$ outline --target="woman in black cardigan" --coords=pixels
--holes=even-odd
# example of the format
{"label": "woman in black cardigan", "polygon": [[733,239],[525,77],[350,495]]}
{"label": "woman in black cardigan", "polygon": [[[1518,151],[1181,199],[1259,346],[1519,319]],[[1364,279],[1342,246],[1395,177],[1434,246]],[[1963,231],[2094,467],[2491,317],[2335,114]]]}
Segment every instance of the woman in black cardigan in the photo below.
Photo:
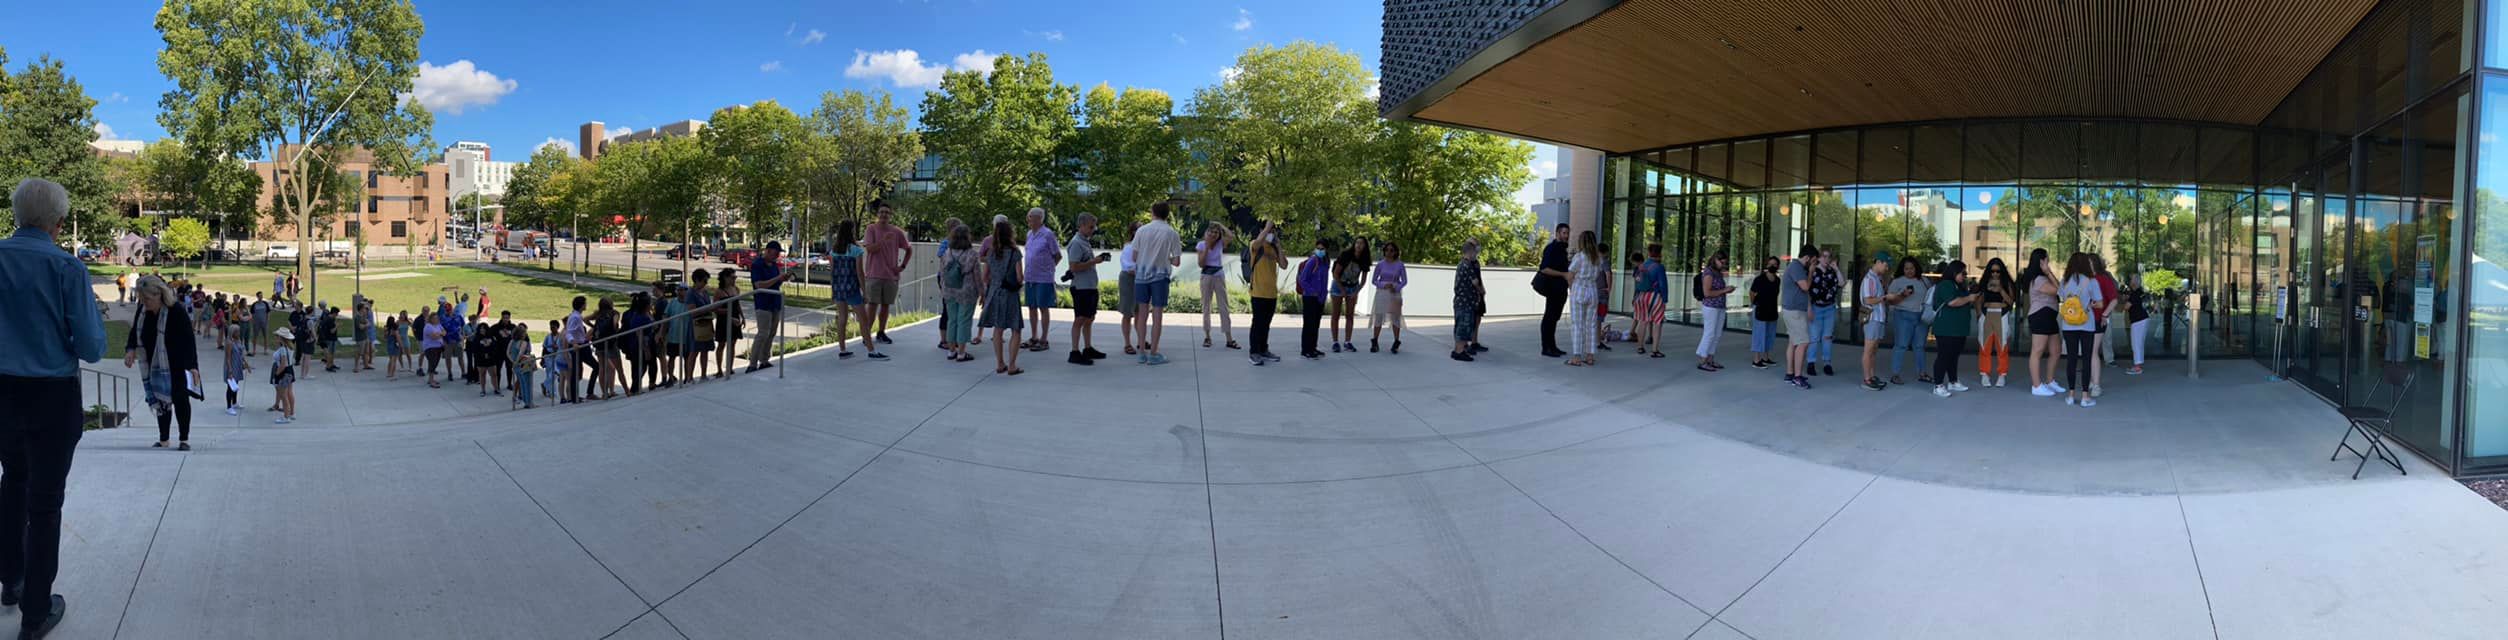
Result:
{"label": "woman in black cardigan", "polygon": [[155,447],[166,447],[171,425],[180,423],[180,449],[188,451],[191,414],[189,386],[200,380],[192,324],[183,308],[173,303],[171,289],[155,275],[141,278],[136,294],[141,304],[135,314],[126,343],[125,366],[132,367],[144,361],[148,365],[142,381],[148,403],[155,412],[160,438]]}

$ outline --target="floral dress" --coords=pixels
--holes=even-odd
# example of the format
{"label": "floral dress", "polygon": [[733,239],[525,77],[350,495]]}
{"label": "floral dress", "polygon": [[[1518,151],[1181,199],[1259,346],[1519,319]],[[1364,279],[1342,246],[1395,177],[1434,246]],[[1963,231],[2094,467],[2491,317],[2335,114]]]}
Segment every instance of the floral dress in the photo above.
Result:
{"label": "floral dress", "polygon": [[980,326],[984,328],[1019,330],[1024,329],[1020,299],[1022,284],[1016,270],[1022,262],[1021,249],[1014,247],[994,248],[987,256],[986,286],[987,290]]}

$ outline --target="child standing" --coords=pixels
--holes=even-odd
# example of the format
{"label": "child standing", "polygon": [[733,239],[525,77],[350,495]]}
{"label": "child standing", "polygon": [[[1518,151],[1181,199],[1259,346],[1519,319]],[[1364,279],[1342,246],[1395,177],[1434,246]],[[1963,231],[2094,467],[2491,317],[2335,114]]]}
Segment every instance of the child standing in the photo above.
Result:
{"label": "child standing", "polygon": [[226,396],[226,415],[233,416],[239,415],[238,398],[245,374],[250,371],[244,340],[243,329],[238,325],[221,329],[225,349],[224,370],[224,378],[227,387]]}
{"label": "child standing", "polygon": [[561,325],[559,321],[553,320],[549,322],[549,333],[544,339],[542,350],[544,361],[539,364],[550,373],[542,382],[541,395],[545,397],[557,397],[555,383],[560,378],[566,375],[567,362],[564,355]]}
{"label": "child standing", "polygon": [[274,424],[288,424],[292,422],[296,407],[292,389],[297,377],[296,367],[295,336],[291,328],[281,327],[275,334],[279,341],[272,353],[272,383],[276,392],[275,405],[282,415],[274,420]]}
{"label": "child standing", "polygon": [[1407,272],[1405,263],[1401,260],[1399,247],[1395,242],[1388,240],[1383,243],[1384,258],[1376,265],[1373,283],[1376,292],[1371,315],[1371,336],[1370,353],[1375,352],[1389,318],[1394,331],[1394,336],[1391,353],[1398,354],[1401,345],[1402,319],[1402,289],[1407,286]]}

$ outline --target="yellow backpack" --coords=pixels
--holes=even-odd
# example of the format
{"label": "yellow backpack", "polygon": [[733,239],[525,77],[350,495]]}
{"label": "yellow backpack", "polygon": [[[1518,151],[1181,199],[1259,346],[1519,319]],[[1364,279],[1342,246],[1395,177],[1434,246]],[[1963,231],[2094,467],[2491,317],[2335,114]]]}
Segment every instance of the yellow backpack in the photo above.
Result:
{"label": "yellow backpack", "polygon": [[2085,325],[2091,322],[2090,313],[2088,307],[2078,294],[2063,296],[2059,306],[2059,314],[2063,322],[2068,325]]}

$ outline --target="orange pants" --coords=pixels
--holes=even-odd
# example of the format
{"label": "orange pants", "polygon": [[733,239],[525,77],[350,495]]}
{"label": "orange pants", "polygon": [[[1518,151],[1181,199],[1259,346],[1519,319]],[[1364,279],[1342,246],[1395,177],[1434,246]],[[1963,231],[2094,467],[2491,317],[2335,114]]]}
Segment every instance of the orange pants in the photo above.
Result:
{"label": "orange pants", "polygon": [[1978,369],[1981,376],[2007,375],[2011,358],[2008,335],[1998,335],[1991,338],[1980,338],[1981,342],[1978,346]]}

